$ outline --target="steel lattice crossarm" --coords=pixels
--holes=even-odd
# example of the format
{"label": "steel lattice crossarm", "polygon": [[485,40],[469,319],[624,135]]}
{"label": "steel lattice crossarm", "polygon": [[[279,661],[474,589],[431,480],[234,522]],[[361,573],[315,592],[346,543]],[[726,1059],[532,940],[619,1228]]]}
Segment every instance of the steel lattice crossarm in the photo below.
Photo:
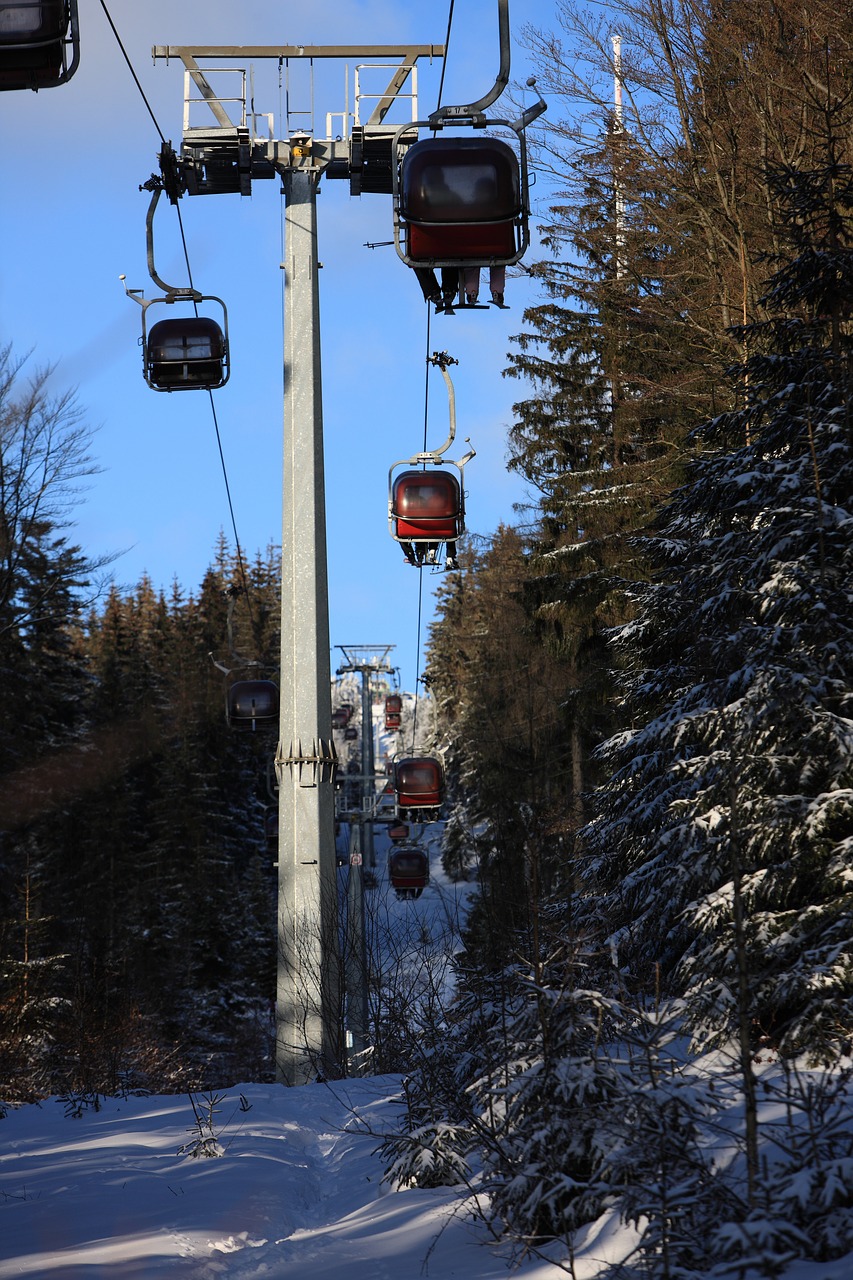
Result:
{"label": "steel lattice crossarm", "polygon": [[[402,97],[411,99],[411,120],[417,119],[417,64],[420,58],[444,58],[444,44],[405,45],[153,46],[153,60],[179,60],[185,68],[184,112],[181,163],[184,186],[189,195],[235,193],[250,195],[252,179],[269,179],[297,162],[322,171],[328,178],[349,179],[351,195],[373,192],[390,195],[394,135],[400,126],[383,123],[393,104]],[[291,62],[317,59],[355,61],[354,111],[350,117],[348,83],[344,110],[326,115],[326,137],[315,136],[313,129],[287,127],[287,138],[273,137],[273,115],[256,112],[247,89],[247,63],[270,59],[287,68]],[[360,77],[370,70],[391,70],[389,81],[380,93],[362,92]],[[201,104],[211,113],[202,125],[191,121],[192,110]],[[200,66],[200,61],[243,63],[236,66]],[[368,117],[362,121],[362,103],[373,103]],[[343,127],[333,136],[331,120],[340,119]],[[411,92],[403,92],[411,78]]]}
{"label": "steel lattice crossarm", "polygon": [[388,656],[395,647],[394,645],[337,645],[344,657],[344,661],[338,668],[338,674],[361,671],[392,673],[396,669],[389,663]]}

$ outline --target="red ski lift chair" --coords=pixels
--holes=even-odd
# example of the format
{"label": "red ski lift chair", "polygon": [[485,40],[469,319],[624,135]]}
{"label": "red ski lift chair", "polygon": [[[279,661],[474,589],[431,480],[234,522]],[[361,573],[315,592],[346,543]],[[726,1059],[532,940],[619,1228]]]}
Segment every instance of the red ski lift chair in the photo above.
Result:
{"label": "red ski lift chair", "polygon": [[444,796],[444,775],[441,762],[433,757],[411,757],[396,761],[394,775],[394,787],[396,795],[396,812],[399,819],[414,813],[421,815],[434,815],[440,810]]}
{"label": "red ski lift chair", "polygon": [[410,844],[397,846],[390,852],[388,866],[391,885],[400,897],[418,897],[429,882],[429,857],[419,845]]}

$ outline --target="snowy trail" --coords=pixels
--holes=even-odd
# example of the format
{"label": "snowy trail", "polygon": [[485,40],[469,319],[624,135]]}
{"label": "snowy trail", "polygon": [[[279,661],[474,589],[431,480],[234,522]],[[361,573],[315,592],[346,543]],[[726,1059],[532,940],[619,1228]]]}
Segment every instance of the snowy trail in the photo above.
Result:
{"label": "snowy trail", "polygon": [[[0,1278],[29,1277],[41,1280],[149,1280],[165,1274],[203,1280],[305,1280],[413,1280],[422,1275],[438,1280],[487,1280],[507,1274],[507,1260],[487,1246],[484,1236],[459,1214],[460,1196],[451,1188],[393,1193],[383,1186],[375,1134],[391,1126],[396,1110],[398,1077],[378,1077],[287,1090],[273,1085],[242,1085],[228,1091],[221,1108],[223,1157],[209,1160],[176,1155],[194,1118],[186,1095],[105,1100],[102,1109],[70,1120],[57,1100],[10,1111],[0,1128]],[[557,1268],[536,1263],[515,1274],[547,1280],[562,1274]],[[252,1109],[239,1110],[241,1093]]]}

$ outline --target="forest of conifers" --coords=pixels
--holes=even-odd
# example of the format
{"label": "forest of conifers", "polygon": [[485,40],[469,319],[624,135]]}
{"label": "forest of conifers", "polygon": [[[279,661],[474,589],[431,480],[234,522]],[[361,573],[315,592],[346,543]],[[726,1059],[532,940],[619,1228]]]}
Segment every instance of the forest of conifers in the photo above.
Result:
{"label": "forest of conifers", "polygon": [[[651,1223],[637,1265],[658,1276],[707,1276],[726,1251],[735,1270],[760,1234],[766,1275],[782,1256],[834,1257],[853,1247],[853,1138],[824,1143],[770,1181],[758,1158],[754,1066],[762,1054],[828,1068],[820,1114],[829,1117],[849,1078],[853,1001],[853,320],[853,31],[842,7],[814,0],[633,0],[591,9],[560,0],[554,30],[523,33],[549,108],[533,161],[555,194],[539,213],[542,249],[525,264],[542,285],[506,359],[519,393],[508,443],[509,465],[529,483],[516,524],[467,540],[462,571],[442,581],[426,673],[450,781],[444,869],[478,884],[458,963],[457,996],[409,1062],[410,1132],[392,1149],[402,1180],[453,1177],[478,1150],[499,1228],[529,1243],[568,1235],[617,1195],[629,1219]],[[200,589],[160,599],[148,584],[94,598],[95,567],[65,534],[68,492],[89,465],[85,429],[72,400],[56,400],[6,353],[0,399],[0,665],[0,826],[0,1070],[6,1097],[139,1084],[163,1089],[270,1073],[269,1002],[272,994],[271,871],[263,852],[264,762],[225,728],[221,680],[207,655],[221,648],[238,564],[223,542]],[[737,1187],[699,1156],[698,1129],[717,1104],[678,1074],[667,1046],[677,1034],[695,1053],[726,1046],[744,1102],[745,1181]],[[273,549],[247,568],[257,612],[236,617],[256,652],[276,661]],[[623,114],[613,113],[613,29],[622,35]],[[719,1222],[737,1223],[721,1244]]]}

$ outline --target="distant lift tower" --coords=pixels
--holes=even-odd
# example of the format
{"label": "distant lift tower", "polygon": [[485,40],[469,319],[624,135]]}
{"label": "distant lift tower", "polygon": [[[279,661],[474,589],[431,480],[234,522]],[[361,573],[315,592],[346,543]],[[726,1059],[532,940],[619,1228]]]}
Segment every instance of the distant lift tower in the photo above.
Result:
{"label": "distant lift tower", "polygon": [[347,883],[347,926],[345,937],[343,980],[347,1055],[360,1074],[369,1046],[368,991],[368,971],[364,911],[364,881],[365,867],[371,872],[375,865],[373,818],[376,802],[375,757],[371,681],[376,677],[393,673],[394,669],[389,663],[388,656],[395,646],[355,645],[339,645],[343,659],[337,670],[337,675],[358,673],[361,677],[361,804],[356,824],[358,860],[351,859]]}
{"label": "distant lift tower", "polygon": [[[349,180],[351,192],[391,193],[394,137],[400,126],[384,122],[397,97],[412,98],[411,120],[417,120],[416,69],[420,57],[444,57],[442,45],[384,46],[154,46],[153,59],[181,61],[185,70],[185,104],[178,186],[189,195],[237,193],[250,196],[253,180],[280,177],[285,202],[284,406],[280,737],[276,757],[279,786],[278,974],[276,1012],[276,1073],[280,1082],[293,1085],[341,1074],[345,1067],[339,1014],[333,785],[336,759],[332,740],[320,354],[316,198],[320,176]],[[392,75],[383,92],[366,95],[356,85],[353,111],[342,112],[343,128],[332,137],[331,114],[326,117],[326,138],[315,137],[312,128],[288,128],[288,138],[274,139],[272,118],[247,108],[247,65],[271,58],[282,68],[306,60],[338,59],[355,65],[362,81],[369,63]],[[366,121],[360,118],[361,103],[369,98],[375,105]],[[201,126],[191,116],[200,107],[206,114]]]}

